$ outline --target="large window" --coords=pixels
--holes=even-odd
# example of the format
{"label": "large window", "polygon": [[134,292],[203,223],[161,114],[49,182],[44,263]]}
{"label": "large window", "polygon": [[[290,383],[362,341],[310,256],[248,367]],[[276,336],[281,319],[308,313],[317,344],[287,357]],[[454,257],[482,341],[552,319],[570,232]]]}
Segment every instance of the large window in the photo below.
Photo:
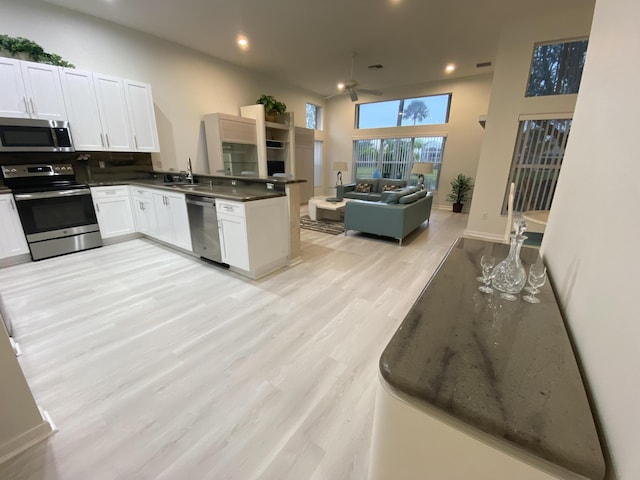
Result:
{"label": "large window", "polygon": [[429,162],[433,164],[433,173],[425,176],[425,186],[428,190],[435,191],[438,187],[444,148],[446,138],[442,136],[420,137],[354,140],[354,168],[355,176],[359,178],[369,178],[376,177],[411,180],[416,176],[411,174],[413,162]]}
{"label": "large window", "polygon": [[448,122],[451,94],[444,94],[417,98],[413,98],[358,104],[356,112],[358,129],[395,127],[419,125],[443,124]]}
{"label": "large window", "polygon": [[536,45],[534,49],[532,63],[526,96],[542,96],[566,94],[574,94],[578,92],[586,56],[588,40]]}
{"label": "large window", "polygon": [[[520,121],[519,130],[510,175],[509,183],[515,182],[514,211],[543,210],[550,209],[563,159],[572,121],[571,119],[545,119]],[[507,212],[508,187],[503,204],[502,214]]]}

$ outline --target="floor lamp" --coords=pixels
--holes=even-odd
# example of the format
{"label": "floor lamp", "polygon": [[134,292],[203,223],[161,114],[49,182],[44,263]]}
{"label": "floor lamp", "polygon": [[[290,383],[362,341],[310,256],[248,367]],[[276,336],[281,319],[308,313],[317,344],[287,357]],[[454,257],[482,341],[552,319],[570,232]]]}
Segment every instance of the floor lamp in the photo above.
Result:
{"label": "floor lamp", "polygon": [[331,202],[340,202],[343,200],[342,196],[338,194],[338,188],[343,185],[342,178],[342,171],[348,171],[348,166],[346,162],[334,162],[333,167],[333,171],[337,171],[336,184],[336,197],[332,197],[326,198],[326,201]]}
{"label": "floor lamp", "polygon": [[417,162],[413,164],[412,170],[412,174],[418,174],[418,185],[420,185],[422,189],[425,189],[424,184],[424,175],[431,174],[433,173],[433,164],[429,162]]}

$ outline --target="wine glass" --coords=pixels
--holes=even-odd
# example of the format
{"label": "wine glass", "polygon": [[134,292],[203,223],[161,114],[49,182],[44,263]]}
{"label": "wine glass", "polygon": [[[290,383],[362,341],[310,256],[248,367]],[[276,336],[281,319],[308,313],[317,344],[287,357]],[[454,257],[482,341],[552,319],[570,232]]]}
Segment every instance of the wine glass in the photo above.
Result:
{"label": "wine glass", "polygon": [[482,292],[485,293],[493,293],[493,289],[489,285],[492,279],[492,274],[493,268],[495,264],[495,257],[487,255],[483,255],[481,258],[481,262],[482,276],[481,278],[484,285],[477,288]]}
{"label": "wine glass", "polygon": [[541,264],[532,264],[530,267],[528,277],[528,282],[531,286],[526,289],[530,294],[523,297],[523,301],[524,300],[530,303],[539,303],[540,301],[535,295],[539,292],[539,288],[545,284],[546,280],[546,268]]}

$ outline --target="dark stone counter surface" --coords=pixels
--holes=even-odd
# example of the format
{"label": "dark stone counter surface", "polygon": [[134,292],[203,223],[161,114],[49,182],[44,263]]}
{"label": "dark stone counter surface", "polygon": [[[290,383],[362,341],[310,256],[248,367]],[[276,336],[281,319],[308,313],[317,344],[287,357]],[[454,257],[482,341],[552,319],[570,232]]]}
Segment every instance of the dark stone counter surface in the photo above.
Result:
{"label": "dark stone counter surface", "polygon": [[284,191],[274,190],[268,190],[265,183],[259,183],[247,185],[235,186],[228,184],[219,185],[206,183],[201,183],[189,185],[185,184],[181,184],[165,183],[161,181],[147,180],[124,180],[120,181],[92,183],[88,184],[93,187],[103,186],[126,185],[147,187],[182,193],[223,199],[242,202],[253,201],[283,196],[285,196]]}
{"label": "dark stone counter surface", "polygon": [[[587,397],[566,329],[549,282],[541,289],[539,304],[529,304],[520,298],[514,302],[501,299],[498,292],[487,294],[479,292],[476,276],[480,275],[480,259],[483,254],[495,255],[497,263],[507,256],[509,245],[459,238],[381,355],[380,368],[383,378],[395,389],[497,439],[546,461],[591,479],[603,479],[605,464]],[[524,247],[520,255],[526,268],[538,258],[538,250]]]}

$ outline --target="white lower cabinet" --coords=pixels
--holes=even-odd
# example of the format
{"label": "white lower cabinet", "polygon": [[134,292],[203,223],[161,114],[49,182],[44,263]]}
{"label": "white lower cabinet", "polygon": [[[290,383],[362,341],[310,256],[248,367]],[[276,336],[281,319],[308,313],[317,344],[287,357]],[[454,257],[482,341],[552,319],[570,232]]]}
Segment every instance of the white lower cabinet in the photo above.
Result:
{"label": "white lower cabinet", "polygon": [[97,218],[102,238],[105,239],[135,233],[136,229],[132,211],[131,199],[129,193],[129,188],[126,186],[111,186],[107,187],[91,187],[91,193],[93,198]]}
{"label": "white lower cabinet", "polygon": [[0,258],[4,258],[29,253],[29,250],[20,221],[12,194],[2,194],[0,197],[0,223],[2,230],[0,237]]}
{"label": "white lower cabinet", "polygon": [[163,190],[152,190],[152,200],[156,218],[155,233],[151,233],[151,236],[168,243],[190,251],[192,248],[185,195],[180,193],[167,192]]}
{"label": "white lower cabinet", "polygon": [[286,196],[247,202],[239,202],[217,199],[216,204],[222,261],[241,273],[255,279],[265,275],[287,264],[289,235],[288,228],[287,203]]}
{"label": "white lower cabinet", "polygon": [[157,228],[157,221],[152,197],[153,191],[150,189],[139,187],[131,187],[132,208],[135,222],[136,231],[151,236],[156,236]]}

